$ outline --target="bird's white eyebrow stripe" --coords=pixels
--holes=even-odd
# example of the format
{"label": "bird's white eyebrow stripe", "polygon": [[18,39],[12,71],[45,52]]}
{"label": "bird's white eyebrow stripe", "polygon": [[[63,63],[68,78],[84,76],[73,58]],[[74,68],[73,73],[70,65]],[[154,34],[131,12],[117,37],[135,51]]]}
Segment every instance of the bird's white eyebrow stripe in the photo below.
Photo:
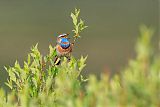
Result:
{"label": "bird's white eyebrow stripe", "polygon": [[62,37],[68,35],[64,33],[65,34],[61,34],[57,37]]}

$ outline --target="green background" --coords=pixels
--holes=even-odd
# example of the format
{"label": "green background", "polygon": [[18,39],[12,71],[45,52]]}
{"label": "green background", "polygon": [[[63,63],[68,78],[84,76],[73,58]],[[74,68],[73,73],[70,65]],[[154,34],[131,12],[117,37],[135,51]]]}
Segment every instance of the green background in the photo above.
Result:
{"label": "green background", "polygon": [[[4,70],[4,66],[8,65],[12,66],[16,59],[22,63],[26,58],[31,46],[36,44],[38,41],[40,51],[45,55],[48,51],[49,44],[55,45],[56,41],[56,36],[60,33],[70,33],[73,28],[72,21],[70,17],[70,13],[76,8],[81,8],[81,16],[89,27],[81,34],[82,38],[77,41],[74,50],[73,55],[78,58],[82,55],[88,55],[87,66],[85,69],[86,74],[93,73],[98,74],[106,70],[111,70],[109,71],[114,72],[124,68],[127,63],[128,59],[133,58],[135,54],[134,49],[134,45],[139,35],[139,26],[142,24],[153,27],[155,30],[155,35],[153,39],[154,47],[158,46],[159,18],[159,12],[158,8],[159,4],[159,0],[0,0],[0,66],[1,76],[0,80],[1,82],[5,81],[6,77]],[[74,35],[70,35],[71,37]]]}

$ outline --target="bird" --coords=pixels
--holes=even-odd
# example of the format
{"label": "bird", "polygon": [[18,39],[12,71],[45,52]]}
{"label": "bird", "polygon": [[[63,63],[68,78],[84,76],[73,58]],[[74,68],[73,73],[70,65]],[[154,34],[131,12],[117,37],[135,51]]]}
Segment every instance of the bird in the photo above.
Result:
{"label": "bird", "polygon": [[62,33],[64,34],[61,34],[57,37],[57,41],[56,48],[57,55],[54,62],[55,62],[55,65],[59,65],[60,63],[61,57],[65,57],[69,60],[68,61],[70,60],[70,56],[72,51],[72,43],[70,43],[68,36],[70,34]]}

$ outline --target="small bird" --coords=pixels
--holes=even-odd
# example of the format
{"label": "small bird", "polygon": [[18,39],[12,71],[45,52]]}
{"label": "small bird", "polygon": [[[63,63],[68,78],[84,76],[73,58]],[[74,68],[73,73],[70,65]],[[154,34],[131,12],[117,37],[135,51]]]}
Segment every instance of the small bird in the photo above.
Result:
{"label": "small bird", "polygon": [[61,56],[62,57],[66,57],[69,61],[70,59],[70,55],[72,51],[72,45],[69,41],[68,35],[70,34],[63,33],[65,34],[60,34],[57,38],[57,45],[56,46],[57,56],[55,60],[55,65],[59,65],[60,61]]}

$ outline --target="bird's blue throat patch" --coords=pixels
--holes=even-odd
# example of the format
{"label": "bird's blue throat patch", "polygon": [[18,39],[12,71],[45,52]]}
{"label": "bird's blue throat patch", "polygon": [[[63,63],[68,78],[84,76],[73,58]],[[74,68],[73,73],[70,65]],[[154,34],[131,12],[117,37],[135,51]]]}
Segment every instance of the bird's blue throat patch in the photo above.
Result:
{"label": "bird's blue throat patch", "polygon": [[61,40],[61,44],[60,42],[61,47],[65,49],[69,47],[70,45],[70,43],[68,39],[66,38],[62,38]]}

